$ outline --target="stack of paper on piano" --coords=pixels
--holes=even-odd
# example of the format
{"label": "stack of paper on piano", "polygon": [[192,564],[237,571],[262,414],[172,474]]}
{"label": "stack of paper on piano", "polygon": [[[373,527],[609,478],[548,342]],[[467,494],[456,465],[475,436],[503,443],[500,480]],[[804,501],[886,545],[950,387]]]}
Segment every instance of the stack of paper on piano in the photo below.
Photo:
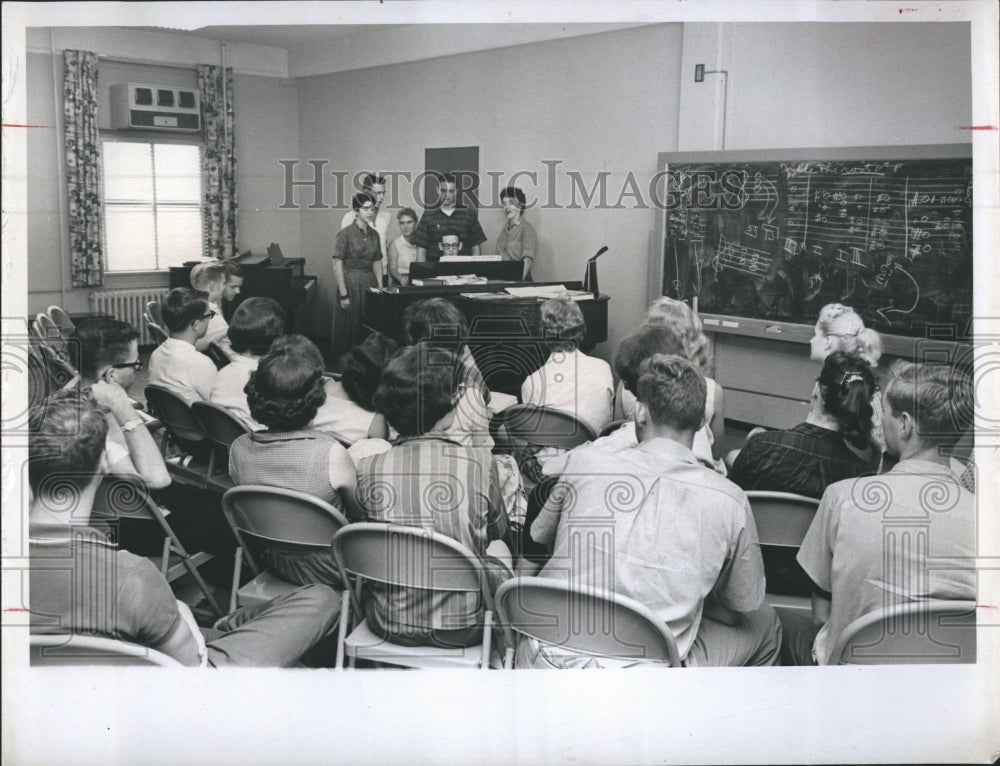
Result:
{"label": "stack of paper on piano", "polygon": [[507,287],[506,291],[513,296],[522,298],[533,297],[548,299],[554,298],[559,299],[585,300],[593,298],[592,294],[588,292],[576,290],[569,290],[563,285],[543,285],[541,286],[529,286]]}

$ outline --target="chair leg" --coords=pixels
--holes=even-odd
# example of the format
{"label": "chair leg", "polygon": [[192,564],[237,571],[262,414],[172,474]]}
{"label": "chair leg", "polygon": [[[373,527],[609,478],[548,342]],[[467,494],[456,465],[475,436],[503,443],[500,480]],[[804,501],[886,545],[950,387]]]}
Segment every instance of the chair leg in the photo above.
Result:
{"label": "chair leg", "polygon": [[350,594],[348,589],[345,589],[342,594],[341,602],[340,623],[338,627],[338,640],[337,644],[335,668],[338,670],[343,670],[344,652],[344,647],[350,615],[349,611],[350,605]]}
{"label": "chair leg", "polygon": [[242,547],[237,547],[235,553],[233,577],[231,588],[229,614],[235,611],[238,605],[238,591],[241,574],[242,564]]}
{"label": "chair leg", "polygon": [[481,670],[490,670],[490,655],[492,640],[493,618],[492,611],[486,610],[484,617],[483,640],[482,649]]}
{"label": "chair leg", "polygon": [[216,598],[192,562],[184,549],[178,545],[174,550],[181,558],[184,565],[188,572],[192,577],[199,588],[203,593],[217,616],[224,616]]}
{"label": "chair leg", "polygon": [[164,539],[161,560],[161,575],[167,580],[171,551],[171,540],[167,535]]}

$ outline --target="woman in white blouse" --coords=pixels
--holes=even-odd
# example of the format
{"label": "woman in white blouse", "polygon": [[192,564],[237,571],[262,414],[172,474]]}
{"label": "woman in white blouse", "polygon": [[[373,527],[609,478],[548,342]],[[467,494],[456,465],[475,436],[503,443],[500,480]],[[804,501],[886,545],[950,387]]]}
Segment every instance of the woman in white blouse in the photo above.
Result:
{"label": "woman in white blouse", "polygon": [[417,216],[414,210],[410,208],[404,208],[396,215],[402,234],[388,245],[387,255],[389,275],[398,285],[409,285],[410,263],[424,259],[418,257],[418,249],[412,240],[418,223]]}

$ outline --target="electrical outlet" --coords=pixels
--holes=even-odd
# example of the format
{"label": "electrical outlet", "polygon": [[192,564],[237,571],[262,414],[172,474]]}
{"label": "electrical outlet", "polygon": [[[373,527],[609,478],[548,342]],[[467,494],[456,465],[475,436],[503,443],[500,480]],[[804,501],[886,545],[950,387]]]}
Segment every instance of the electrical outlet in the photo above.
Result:
{"label": "electrical outlet", "polygon": [[702,82],[704,78],[705,66],[704,64],[698,64],[695,68],[695,74],[694,78],[695,82]]}

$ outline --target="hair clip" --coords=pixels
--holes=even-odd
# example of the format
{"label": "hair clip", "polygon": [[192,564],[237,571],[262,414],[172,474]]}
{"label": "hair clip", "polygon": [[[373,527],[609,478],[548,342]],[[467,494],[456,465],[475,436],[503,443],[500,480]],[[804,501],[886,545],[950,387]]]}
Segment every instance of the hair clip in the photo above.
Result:
{"label": "hair clip", "polygon": [[840,385],[842,386],[846,386],[854,382],[864,382],[864,378],[860,374],[855,372],[856,373],[847,373],[842,379]]}

